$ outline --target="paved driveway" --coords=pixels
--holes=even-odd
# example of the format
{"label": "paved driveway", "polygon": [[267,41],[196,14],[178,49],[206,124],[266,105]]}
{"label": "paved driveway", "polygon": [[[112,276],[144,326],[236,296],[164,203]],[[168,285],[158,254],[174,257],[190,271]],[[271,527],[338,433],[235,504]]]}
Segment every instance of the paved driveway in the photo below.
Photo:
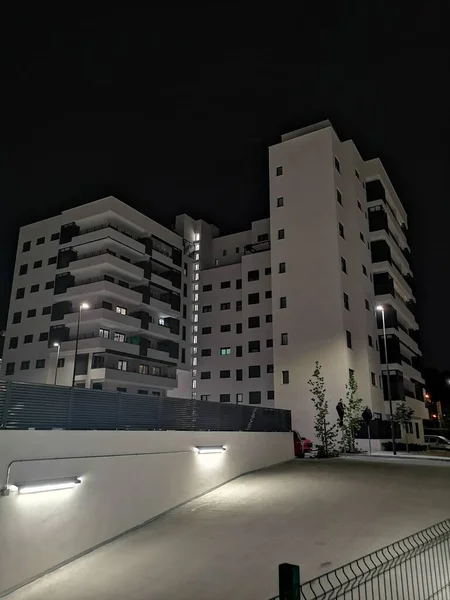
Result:
{"label": "paved driveway", "polygon": [[370,459],[336,459],[331,461],[300,460],[243,477],[80,559],[9,595],[8,600],[175,600],[267,600],[277,592],[277,564],[285,561],[300,564],[303,581],[450,516],[450,465],[435,462]]}

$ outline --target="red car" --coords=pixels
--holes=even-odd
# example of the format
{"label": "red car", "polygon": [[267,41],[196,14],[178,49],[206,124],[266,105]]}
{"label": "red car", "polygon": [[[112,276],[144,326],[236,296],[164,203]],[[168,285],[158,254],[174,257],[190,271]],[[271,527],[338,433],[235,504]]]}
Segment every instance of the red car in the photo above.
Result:
{"label": "red car", "polygon": [[312,451],[312,444],[311,440],[301,436],[297,431],[293,431],[294,448],[294,452],[296,457],[303,457],[305,452],[309,452]]}

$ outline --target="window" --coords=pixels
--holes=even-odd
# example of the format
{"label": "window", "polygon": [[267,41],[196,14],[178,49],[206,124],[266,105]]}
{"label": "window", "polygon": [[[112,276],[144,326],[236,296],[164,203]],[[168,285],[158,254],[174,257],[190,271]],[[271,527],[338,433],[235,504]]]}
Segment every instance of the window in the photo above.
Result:
{"label": "window", "polygon": [[253,365],[248,367],[248,377],[251,378],[259,378],[261,375],[261,370],[259,365]]}
{"label": "window", "polygon": [[236,246],[235,249],[235,253],[238,254],[239,254],[239,252],[240,250],[238,246]]}
{"label": "window", "polygon": [[286,263],[284,262],[280,262],[279,265],[279,273],[281,274],[286,272]]}
{"label": "window", "polygon": [[51,306],[46,306],[44,307],[43,307],[42,311],[42,315],[52,314],[51,313]]}
{"label": "window", "polygon": [[289,371],[285,370],[283,371],[282,372],[282,384],[289,384]]}
{"label": "window", "polygon": [[148,375],[149,373],[149,365],[147,364],[139,364],[138,368],[138,372],[141,374]]}
{"label": "window", "polygon": [[367,270],[365,265],[362,265],[362,271],[365,276],[367,276]]}
{"label": "window", "polygon": [[28,269],[28,265],[26,264],[24,264],[20,266],[19,271],[19,275],[24,275],[26,274]]}
{"label": "window", "polygon": [[56,264],[57,262],[57,256],[53,256],[48,259],[48,265]]}
{"label": "window", "polygon": [[212,312],[212,305],[206,305],[202,307],[202,311],[203,313],[207,313]]}
{"label": "window", "polygon": [[267,393],[267,399],[270,400],[274,400],[275,396],[274,394],[274,390],[268,390]]}
{"label": "window", "polygon": [[359,210],[362,211],[362,206],[360,201],[358,199],[357,201],[357,205]]}
{"label": "window", "polygon": [[123,307],[119,306],[116,306],[116,313],[126,316],[127,314],[127,309]]}
{"label": "window", "polygon": [[182,328],[182,341],[186,341],[186,332],[187,334],[186,326],[183,325]]}
{"label": "window", "polygon": [[225,303],[221,303],[220,308],[220,310],[230,310],[231,307],[231,303],[229,302]]}
{"label": "window", "polygon": [[34,262],[33,267],[35,269],[42,267],[42,260],[39,260]]}
{"label": "window", "polygon": [[183,346],[181,349],[181,362],[184,364],[186,361],[186,350]]}
{"label": "window", "polygon": [[288,345],[288,333],[282,333],[281,336],[281,345]]}
{"label": "window", "polygon": [[59,368],[63,368],[65,365],[65,358],[59,358],[58,360],[57,367]]}
{"label": "window", "polygon": [[341,268],[342,272],[347,273],[347,266],[345,258],[341,257]]}
{"label": "window", "polygon": [[208,394],[203,394],[205,395],[201,395],[200,398],[201,401],[209,401],[210,397],[210,395]]}
{"label": "window", "polygon": [[236,346],[236,357],[242,357],[242,346]]}
{"label": "window", "polygon": [[16,299],[23,299],[25,295],[25,288],[18,288],[16,292]]}
{"label": "window", "polygon": [[283,175],[283,168],[282,166],[278,166],[277,168],[276,166],[276,176],[280,176]]}
{"label": "window", "polygon": [[259,270],[253,270],[248,272],[248,280],[249,282],[258,281],[259,279]]}
{"label": "window", "polygon": [[26,241],[28,242],[24,242],[22,248],[22,252],[26,252],[30,250],[31,246],[31,241]]}
{"label": "window", "polygon": [[212,328],[210,327],[202,327],[202,334],[211,334],[212,330]]}
{"label": "window", "polygon": [[236,372],[236,381],[242,381],[243,379],[243,370],[241,369],[237,369]]}
{"label": "window", "polygon": [[356,176],[358,180],[360,180],[360,176],[358,171],[355,169],[355,176]]}
{"label": "window", "polygon": [[236,404],[244,403],[243,402],[243,394],[241,393],[237,393],[236,396]]}
{"label": "window", "polygon": [[211,356],[211,349],[202,349],[201,351],[201,355],[202,357],[206,357]]}
{"label": "window", "polygon": [[29,370],[30,366],[30,361],[23,361],[22,360],[20,369],[23,370]]}
{"label": "window", "polygon": [[230,402],[230,394],[220,394],[219,399],[220,402]]}
{"label": "window", "polygon": [[209,379],[211,379],[211,372],[209,371],[202,371],[200,374],[200,379],[204,380]]}
{"label": "window", "polygon": [[342,200],[342,195],[340,191],[341,190],[336,190],[336,197],[337,201],[341,206],[343,205]]}
{"label": "window", "polygon": [[260,317],[258,316],[248,317],[248,328],[255,328],[260,327]]}
{"label": "window", "polygon": [[257,241],[260,242],[268,241],[269,239],[269,234],[267,233],[263,234],[261,234],[257,236]]}
{"label": "window", "polygon": [[230,332],[231,330],[231,324],[224,324],[226,325],[221,325],[220,330],[220,332]]}
{"label": "window", "polygon": [[363,233],[361,231],[360,234],[360,238],[363,243],[365,243],[365,238]]}
{"label": "window", "polygon": [[236,334],[242,334],[242,323],[236,323]]}
{"label": "window", "polygon": [[237,312],[241,312],[242,310],[242,301],[236,301],[236,310]]}
{"label": "window", "polygon": [[35,293],[39,291],[39,284],[35,284],[33,285],[32,285],[30,289],[30,293]]}
{"label": "window", "polygon": [[123,387],[117,387],[116,390],[118,392],[125,393],[127,392],[127,388]]}
{"label": "window", "polygon": [[184,303],[183,306],[182,318],[185,319],[187,318],[187,307]]}
{"label": "window", "polygon": [[127,371],[128,363],[128,361],[124,360],[118,360],[117,367],[117,369],[123,371]]}
{"label": "window", "polygon": [[344,293],[343,294],[344,308],[349,311],[350,310],[349,305],[349,298],[348,294]]}
{"label": "window", "polygon": [[37,239],[36,244],[37,245],[41,245],[45,243],[45,237],[41,237]]}
{"label": "window", "polygon": [[272,297],[272,290],[267,290],[265,293],[265,299],[271,299]]}
{"label": "window", "polygon": [[227,254],[227,249],[223,249],[222,254],[224,256],[228,255]]}
{"label": "window", "polygon": [[280,297],[280,309],[285,309],[287,306],[287,298],[285,297]]}
{"label": "window", "polygon": [[259,303],[259,293],[250,293],[252,294],[248,294],[248,304],[250,305]]}
{"label": "window", "polygon": [[272,323],[273,319],[272,314],[267,314],[265,319],[266,323]]}
{"label": "window", "polygon": [[114,332],[114,341],[119,342],[125,342],[125,334],[118,332]]}
{"label": "window", "polygon": [[274,365],[272,364],[268,364],[266,370],[268,374],[270,374],[274,372]]}
{"label": "window", "polygon": [[[376,338],[375,343],[376,351],[378,352],[379,350],[378,341]],[[381,385],[380,387],[382,387]]]}
{"label": "window", "polygon": [[371,372],[371,382],[373,386],[376,386],[376,378],[375,373]]}
{"label": "window", "polygon": [[351,349],[352,349],[352,339],[351,332],[347,330],[346,331],[346,339],[347,347]]}
{"label": "window", "polygon": [[47,332],[41,332],[39,336],[39,341],[47,341],[49,336],[49,333]]}
{"label": "window", "polygon": [[285,239],[285,230],[283,229],[279,229],[278,232],[278,240],[282,240]]}
{"label": "window", "polygon": [[254,340],[256,341],[249,341],[248,344],[248,352],[251,353],[256,352],[260,352],[260,341],[258,340]]}
{"label": "window", "polygon": [[342,239],[345,239],[344,227],[343,224],[339,222],[339,234]]}
{"label": "window", "polygon": [[266,342],[266,347],[268,348],[273,347],[273,339],[267,339]]}
{"label": "window", "polygon": [[231,348],[229,347],[223,347],[221,348],[220,349],[220,355],[224,356],[225,355],[230,355],[231,353]]}
{"label": "window", "polygon": [[105,338],[108,339],[110,338],[110,330],[101,328],[99,330],[99,337]]}
{"label": "window", "polygon": [[223,281],[220,286],[222,290],[223,289],[226,289],[231,287],[231,282],[229,281]]}
{"label": "window", "polygon": [[60,233],[58,232],[51,234],[51,239],[50,237],[51,241],[53,241],[58,240],[60,237]]}
{"label": "window", "polygon": [[230,370],[220,370],[220,378],[230,378],[231,374]]}
{"label": "window", "polygon": [[36,362],[35,367],[36,369],[41,368],[45,368],[45,359],[37,359]]}
{"label": "window", "polygon": [[249,403],[252,404],[261,404],[261,392],[259,391],[250,391],[249,394]]}
{"label": "window", "polygon": [[266,275],[271,275],[271,267],[267,267],[266,269],[265,267],[265,275],[268,276]]}
{"label": "window", "polygon": [[370,311],[370,304],[368,300],[366,298],[365,301],[365,306],[366,310]]}
{"label": "window", "polygon": [[14,374],[15,367],[15,363],[13,362],[11,362],[6,364],[6,369],[5,373],[6,375],[10,375]]}
{"label": "window", "polygon": [[54,282],[53,280],[51,281],[46,282],[45,287],[46,290],[51,289],[55,288],[54,287]]}
{"label": "window", "polygon": [[27,312],[27,318],[31,318],[36,316],[36,309],[29,309]]}
{"label": "window", "polygon": [[339,174],[340,172],[340,164],[339,160],[335,157],[334,156],[334,161],[335,169],[336,169]]}
{"label": "window", "polygon": [[277,207],[283,207],[284,205],[284,197],[278,197],[277,200]]}
{"label": "window", "polygon": [[9,341],[9,349],[16,349],[18,346],[18,337],[11,337]]}
{"label": "window", "polygon": [[204,284],[202,290],[203,288],[203,292],[207,292],[212,291],[212,284]]}
{"label": "window", "polygon": [[355,373],[354,369],[349,369],[349,378],[350,378],[354,377],[354,373]]}
{"label": "window", "polygon": [[13,318],[12,323],[15,324],[19,323],[21,322],[21,318],[22,314],[21,312],[17,312],[13,314]]}
{"label": "window", "polygon": [[368,343],[370,347],[373,347],[373,341],[372,336],[368,335]]}
{"label": "window", "polygon": [[33,334],[28,334],[24,336],[24,343],[28,344],[33,342]]}

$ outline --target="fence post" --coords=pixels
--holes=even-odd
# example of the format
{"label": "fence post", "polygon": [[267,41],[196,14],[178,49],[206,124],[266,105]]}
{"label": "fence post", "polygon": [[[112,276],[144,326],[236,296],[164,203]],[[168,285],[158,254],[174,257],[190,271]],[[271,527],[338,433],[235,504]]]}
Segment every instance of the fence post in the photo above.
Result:
{"label": "fence post", "polygon": [[72,408],[74,391],[74,387],[70,387],[69,392],[68,410],[67,423],[67,429],[69,430],[71,429],[72,415]]}
{"label": "fence post", "polygon": [[300,575],[299,566],[287,563],[279,564],[279,596],[280,600],[300,600],[301,596],[300,581]]}

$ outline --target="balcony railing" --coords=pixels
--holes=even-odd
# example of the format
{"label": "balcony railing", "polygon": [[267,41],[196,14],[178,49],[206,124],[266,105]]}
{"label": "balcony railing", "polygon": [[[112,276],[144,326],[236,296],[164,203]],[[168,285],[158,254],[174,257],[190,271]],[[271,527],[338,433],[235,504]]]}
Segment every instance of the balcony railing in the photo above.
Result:
{"label": "balcony railing", "polygon": [[103,224],[89,228],[78,231],[80,232],[76,235],[78,236],[105,229],[107,228],[111,228],[136,241],[140,241],[140,236],[135,236],[125,230],[121,229],[118,227],[110,223],[106,223],[108,224]]}
{"label": "balcony railing", "polygon": [[158,372],[154,372],[144,373],[138,370],[140,369],[135,367],[133,368],[121,369],[116,365],[110,365],[106,364],[104,368],[130,373],[135,373],[146,376],[153,377],[161,377],[169,379],[176,379],[176,373]]}

